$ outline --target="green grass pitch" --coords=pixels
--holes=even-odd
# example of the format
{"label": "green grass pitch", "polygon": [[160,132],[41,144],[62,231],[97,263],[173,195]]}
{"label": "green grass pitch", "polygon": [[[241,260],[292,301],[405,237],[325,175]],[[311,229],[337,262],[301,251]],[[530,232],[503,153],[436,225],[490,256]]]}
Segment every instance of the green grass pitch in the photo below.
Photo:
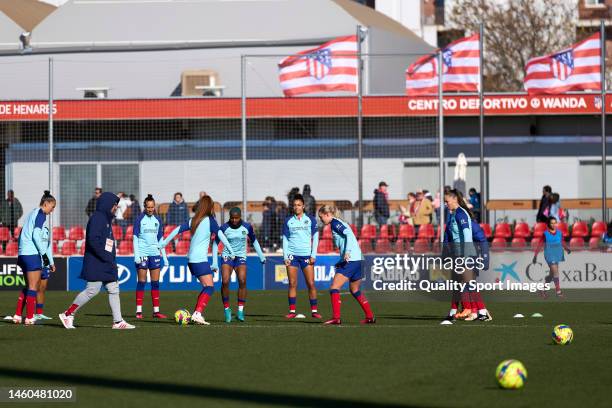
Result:
{"label": "green grass pitch", "polygon": [[[382,407],[610,407],[610,380],[612,373],[612,309],[609,303],[575,303],[550,299],[546,302],[520,303],[501,302],[488,305],[494,317],[494,322],[461,322],[451,326],[440,326],[440,319],[448,310],[448,302],[371,302],[378,319],[377,325],[360,327],[361,311],[350,295],[343,294],[343,327],[326,327],[311,319],[286,321],[286,292],[250,292],[247,305],[247,323],[224,324],[219,292],[215,293],[206,316],[213,325],[180,327],[172,321],[136,321],[137,329],[132,331],[113,331],[106,293],[102,292],[79,312],[75,321],[78,330],[64,330],[56,316],[74,297],[74,293],[49,292],[45,312],[54,317],[52,321],[33,327],[16,326],[7,322],[0,325],[2,356],[0,363],[0,384],[4,386],[76,386],[77,401],[64,406],[107,407],[285,406]],[[499,390],[494,379],[494,370],[499,362],[509,357],[523,361],[528,371],[528,380],[524,389],[513,391]],[[192,309],[197,294],[188,292],[161,292],[162,311],[171,315],[180,308]],[[552,328],[559,323],[569,324],[574,331],[574,343],[568,346],[554,346],[551,341]],[[5,315],[13,313],[17,292],[1,292],[0,298],[1,309]],[[126,319],[133,323],[134,294],[122,293],[122,306]],[[320,292],[320,310],[326,318],[330,313],[328,293]],[[306,312],[307,298],[305,292],[298,295],[298,312]],[[148,291],[145,298],[145,315],[151,315]],[[543,313],[543,318],[529,318],[533,312]],[[512,319],[515,313],[523,313],[526,319]]]}

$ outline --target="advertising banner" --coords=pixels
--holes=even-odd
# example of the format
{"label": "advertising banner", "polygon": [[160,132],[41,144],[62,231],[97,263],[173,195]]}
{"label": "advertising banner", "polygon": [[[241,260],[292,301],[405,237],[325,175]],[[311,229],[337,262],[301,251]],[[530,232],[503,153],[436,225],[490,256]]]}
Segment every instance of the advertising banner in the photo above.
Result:
{"label": "advertising banner", "polygon": [[[26,286],[24,273],[17,264],[17,257],[0,257],[0,290],[19,290]],[[56,272],[50,274],[48,283],[47,290],[60,290],[65,291],[67,287],[67,259],[56,257],[54,261],[56,268]]]}

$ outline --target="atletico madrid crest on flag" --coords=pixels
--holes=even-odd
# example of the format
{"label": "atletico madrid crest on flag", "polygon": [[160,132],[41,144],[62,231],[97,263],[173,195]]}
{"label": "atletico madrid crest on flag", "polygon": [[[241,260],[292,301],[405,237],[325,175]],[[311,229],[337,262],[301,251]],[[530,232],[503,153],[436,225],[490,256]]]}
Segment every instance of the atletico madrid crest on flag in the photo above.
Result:
{"label": "atletico madrid crest on flag", "polygon": [[309,72],[311,76],[319,80],[323,79],[330,71],[332,67],[332,62],[331,53],[329,49],[322,49],[307,55]]}
{"label": "atletico madrid crest on flag", "polygon": [[551,70],[555,78],[564,81],[570,76],[574,68],[574,64],[573,51],[569,50],[555,55],[551,59]]}

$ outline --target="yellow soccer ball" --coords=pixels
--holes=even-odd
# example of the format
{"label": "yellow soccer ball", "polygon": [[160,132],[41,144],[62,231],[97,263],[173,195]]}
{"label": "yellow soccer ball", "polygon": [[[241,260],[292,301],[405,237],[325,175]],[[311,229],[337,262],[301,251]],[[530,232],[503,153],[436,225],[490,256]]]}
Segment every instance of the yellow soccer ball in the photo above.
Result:
{"label": "yellow soccer ball", "polygon": [[187,325],[189,324],[191,319],[191,315],[189,311],[185,309],[181,309],[176,311],[174,316],[175,318],[176,323],[177,323],[182,326]]}
{"label": "yellow soccer ball", "polygon": [[527,379],[527,371],[522,363],[517,360],[510,359],[502,362],[497,366],[496,373],[496,378],[499,386],[505,389],[517,389],[523,387]]}
{"label": "yellow soccer ball", "polygon": [[565,324],[561,324],[554,327],[552,335],[553,342],[560,345],[566,345],[571,343],[573,339],[573,332],[571,328]]}

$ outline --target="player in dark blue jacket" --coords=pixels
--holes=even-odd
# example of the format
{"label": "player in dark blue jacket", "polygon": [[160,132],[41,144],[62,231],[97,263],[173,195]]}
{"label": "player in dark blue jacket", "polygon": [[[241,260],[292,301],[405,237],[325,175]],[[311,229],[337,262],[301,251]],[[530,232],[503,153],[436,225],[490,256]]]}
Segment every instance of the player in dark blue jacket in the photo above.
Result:
{"label": "player in dark blue jacket", "polygon": [[119,293],[118,272],[116,260],[116,245],[112,229],[112,222],[119,201],[119,197],[109,192],[105,192],[97,199],[95,211],[89,219],[86,230],[85,254],[83,260],[83,265],[80,278],[87,281],[87,286],[82,292],[78,294],[69,308],[58,316],[66,329],[74,329],[74,313],[96,295],[104,284],[109,296],[109,301],[113,317],[112,329],[131,329],[136,328],[122,319]]}
{"label": "player in dark blue jacket", "polygon": [[168,264],[164,249],[160,249],[160,243],[163,238],[163,224],[160,217],[155,212],[155,201],[152,195],[149,194],[144,201],[144,210],[135,220],[133,228],[133,248],[135,264],[137,270],[138,276],[136,291],[136,319],[143,319],[142,306],[144,295],[144,291],[147,279],[148,272],[150,272],[151,284],[151,295],[153,307],[153,318],[164,319],[167,317],[160,312],[160,301],[159,286],[160,270],[162,266],[162,256],[166,265]]}

